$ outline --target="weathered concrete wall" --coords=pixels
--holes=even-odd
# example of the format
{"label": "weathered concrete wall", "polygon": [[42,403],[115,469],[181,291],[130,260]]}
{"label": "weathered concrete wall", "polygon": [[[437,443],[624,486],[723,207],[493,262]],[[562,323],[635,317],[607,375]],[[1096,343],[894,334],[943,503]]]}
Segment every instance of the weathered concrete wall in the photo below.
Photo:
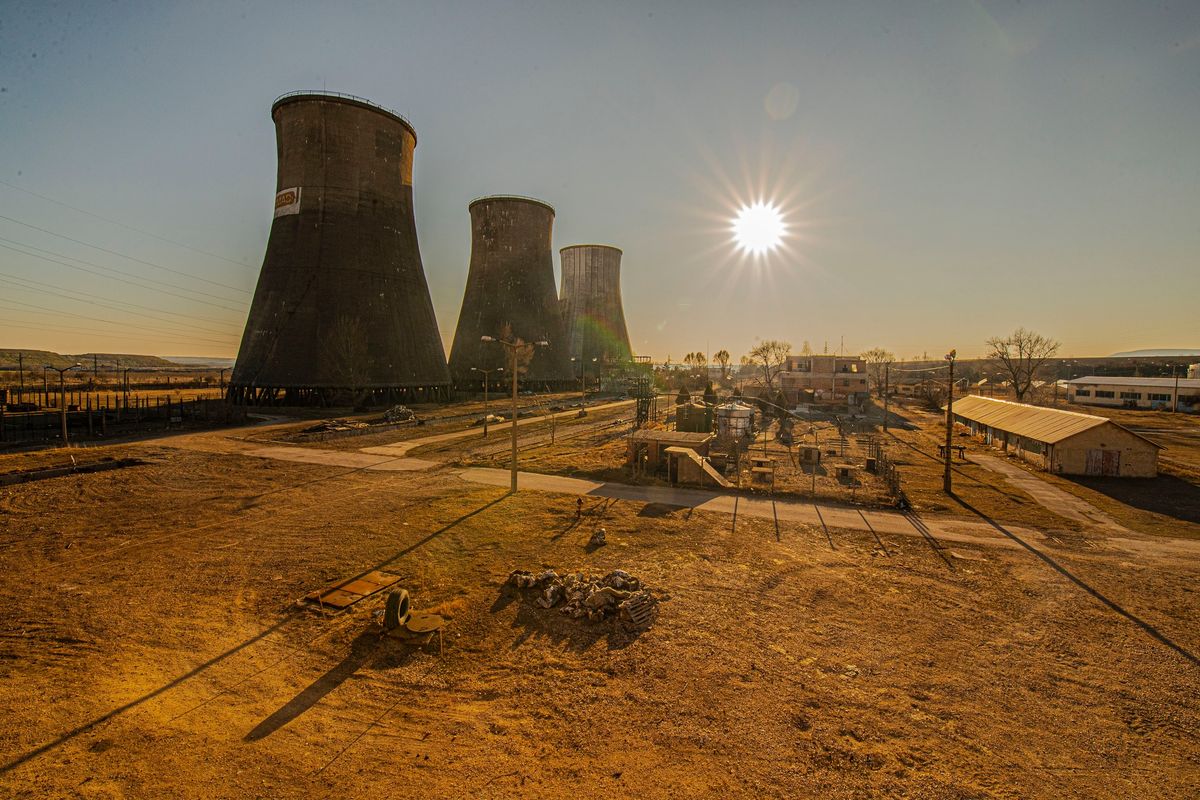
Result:
{"label": "weathered concrete wall", "polygon": [[1076,435],[1057,444],[1054,449],[1052,470],[1061,474],[1088,475],[1088,451],[1115,451],[1120,453],[1119,477],[1156,477],[1158,450],[1148,442],[1115,425],[1105,424]]}
{"label": "weathered concrete wall", "polygon": [[622,251],[615,247],[604,245],[576,245],[560,249],[562,279],[559,299],[568,341],[569,355],[576,359],[576,374],[599,375],[606,361],[628,361],[632,354],[623,308],[620,283]]}
{"label": "weathered concrete wall", "polygon": [[280,98],[271,110],[277,131],[278,159],[276,214],[231,382],[235,390],[259,387],[304,388],[381,388],[447,386],[449,375],[419,251],[413,209],[412,172],[416,135],[410,125],[397,115],[364,102],[317,93]]}
{"label": "weathered concrete wall", "polygon": [[483,197],[471,203],[472,243],[469,272],[448,365],[455,384],[461,386],[479,386],[481,377],[470,368],[491,369],[503,366],[508,369],[506,349],[498,344],[481,342],[481,336],[500,337],[507,325],[513,334],[526,342],[549,341],[549,347],[536,347],[523,380],[531,383],[563,384],[572,380],[567,341],[557,303],[551,244],[554,208],[537,200],[507,196]]}

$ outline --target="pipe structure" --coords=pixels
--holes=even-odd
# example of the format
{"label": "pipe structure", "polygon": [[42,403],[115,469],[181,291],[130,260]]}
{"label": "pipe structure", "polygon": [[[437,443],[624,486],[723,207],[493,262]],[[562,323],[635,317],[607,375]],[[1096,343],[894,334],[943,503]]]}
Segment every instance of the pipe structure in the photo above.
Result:
{"label": "pipe structure", "polygon": [[588,376],[596,376],[606,363],[631,361],[632,353],[623,308],[620,285],[621,249],[606,245],[574,245],[560,249],[561,269],[560,306],[566,332],[570,355],[580,363]]}
{"label": "pipe structure", "polygon": [[468,205],[472,228],[472,244],[468,276],[449,361],[451,376],[457,386],[470,387],[473,381],[471,369],[494,369],[505,366],[503,349],[488,345],[482,337],[518,338],[529,344],[543,340],[549,344],[531,349],[528,365],[522,365],[520,380],[528,385],[558,388],[571,384],[572,370],[557,299],[551,245],[554,209],[540,200],[504,195],[479,198]]}
{"label": "pipe structure", "polygon": [[296,92],[277,98],[271,112],[277,131],[278,167],[274,217],[263,263],[227,394],[232,401],[251,404],[292,404],[419,400],[447,396],[449,373],[420,256],[414,219],[412,175],[416,133],[401,115],[352,96],[318,92]]}

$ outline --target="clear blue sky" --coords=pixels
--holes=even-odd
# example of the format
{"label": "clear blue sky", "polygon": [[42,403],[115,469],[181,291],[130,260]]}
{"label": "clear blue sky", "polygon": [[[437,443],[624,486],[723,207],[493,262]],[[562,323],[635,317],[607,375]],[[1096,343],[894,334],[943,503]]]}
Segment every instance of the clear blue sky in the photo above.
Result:
{"label": "clear blue sky", "polygon": [[[0,180],[166,239],[162,241],[0,184],[0,217],[0,241],[0,266],[0,347],[233,356],[268,234],[275,183],[271,100],[288,90],[323,87],[364,96],[407,115],[419,133],[415,173],[416,211],[423,258],[444,340],[452,337],[470,254],[469,200],[488,193],[532,194],[557,206],[555,246],[601,241],[624,248],[623,292],[634,349],[660,359],[707,347],[742,354],[759,336],[856,350],[881,345],[903,356],[950,349],[977,356],[986,338],[1023,325],[1060,339],[1068,355],[1099,355],[1138,347],[1200,347],[1200,3],[699,3],[553,3],[4,2],[0,7]],[[736,257],[726,228],[739,202],[761,197],[780,203],[792,230],[787,247],[758,262]],[[109,254],[28,226],[112,250]]]}

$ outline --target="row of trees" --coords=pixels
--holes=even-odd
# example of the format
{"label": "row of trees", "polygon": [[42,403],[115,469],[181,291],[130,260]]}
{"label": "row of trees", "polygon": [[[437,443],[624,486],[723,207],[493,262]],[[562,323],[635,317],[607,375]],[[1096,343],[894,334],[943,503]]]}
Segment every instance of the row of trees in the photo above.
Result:
{"label": "row of trees", "polygon": [[[1018,401],[1023,400],[1031,390],[1041,370],[1047,362],[1054,358],[1061,346],[1059,342],[1036,332],[1019,327],[1009,335],[989,338],[986,343],[988,349],[986,357],[995,363],[998,371],[1004,374],[1011,384]],[[760,375],[762,384],[767,391],[774,390],[777,377],[784,370],[793,345],[783,340],[764,340],[740,359],[742,367],[750,367]],[[892,352],[880,347],[875,347],[860,353],[867,366],[869,381],[881,392],[884,381],[884,369],[897,359]],[[730,356],[727,350],[719,350],[714,357],[714,363],[720,364],[722,380],[728,380]],[[707,364],[706,355],[700,352],[686,354],[683,362],[687,367],[704,368]],[[812,351],[807,341],[803,344],[801,355],[811,355]]]}

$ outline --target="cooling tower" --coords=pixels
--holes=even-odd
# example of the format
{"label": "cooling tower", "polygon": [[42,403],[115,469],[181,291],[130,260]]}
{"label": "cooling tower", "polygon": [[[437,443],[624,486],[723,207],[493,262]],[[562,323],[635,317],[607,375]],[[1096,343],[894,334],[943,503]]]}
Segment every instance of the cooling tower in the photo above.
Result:
{"label": "cooling tower", "polygon": [[481,336],[501,337],[507,326],[515,336],[527,342],[548,341],[550,346],[536,348],[522,380],[534,384],[561,385],[572,380],[572,370],[557,301],[551,247],[554,208],[540,201],[515,196],[494,196],[477,199],[469,205],[472,228],[472,244],[468,278],[449,362],[451,375],[457,386],[479,385],[478,373],[471,373],[471,368],[489,369],[507,364],[504,346],[481,341]]}
{"label": "cooling tower", "polygon": [[606,362],[626,362],[633,358],[623,311],[620,287],[620,268],[622,252],[619,248],[603,245],[575,245],[560,250],[562,279],[560,302],[570,354],[581,362],[587,375],[598,375]]}
{"label": "cooling tower", "polygon": [[412,174],[416,134],[402,116],[356,97],[320,92],[298,92],[279,97],[271,107],[277,135],[278,167],[274,217],[263,263],[230,383],[230,398],[238,403],[294,403],[331,402],[339,395],[380,400],[413,400],[444,395],[448,391],[449,375],[419,251],[414,220]]}

